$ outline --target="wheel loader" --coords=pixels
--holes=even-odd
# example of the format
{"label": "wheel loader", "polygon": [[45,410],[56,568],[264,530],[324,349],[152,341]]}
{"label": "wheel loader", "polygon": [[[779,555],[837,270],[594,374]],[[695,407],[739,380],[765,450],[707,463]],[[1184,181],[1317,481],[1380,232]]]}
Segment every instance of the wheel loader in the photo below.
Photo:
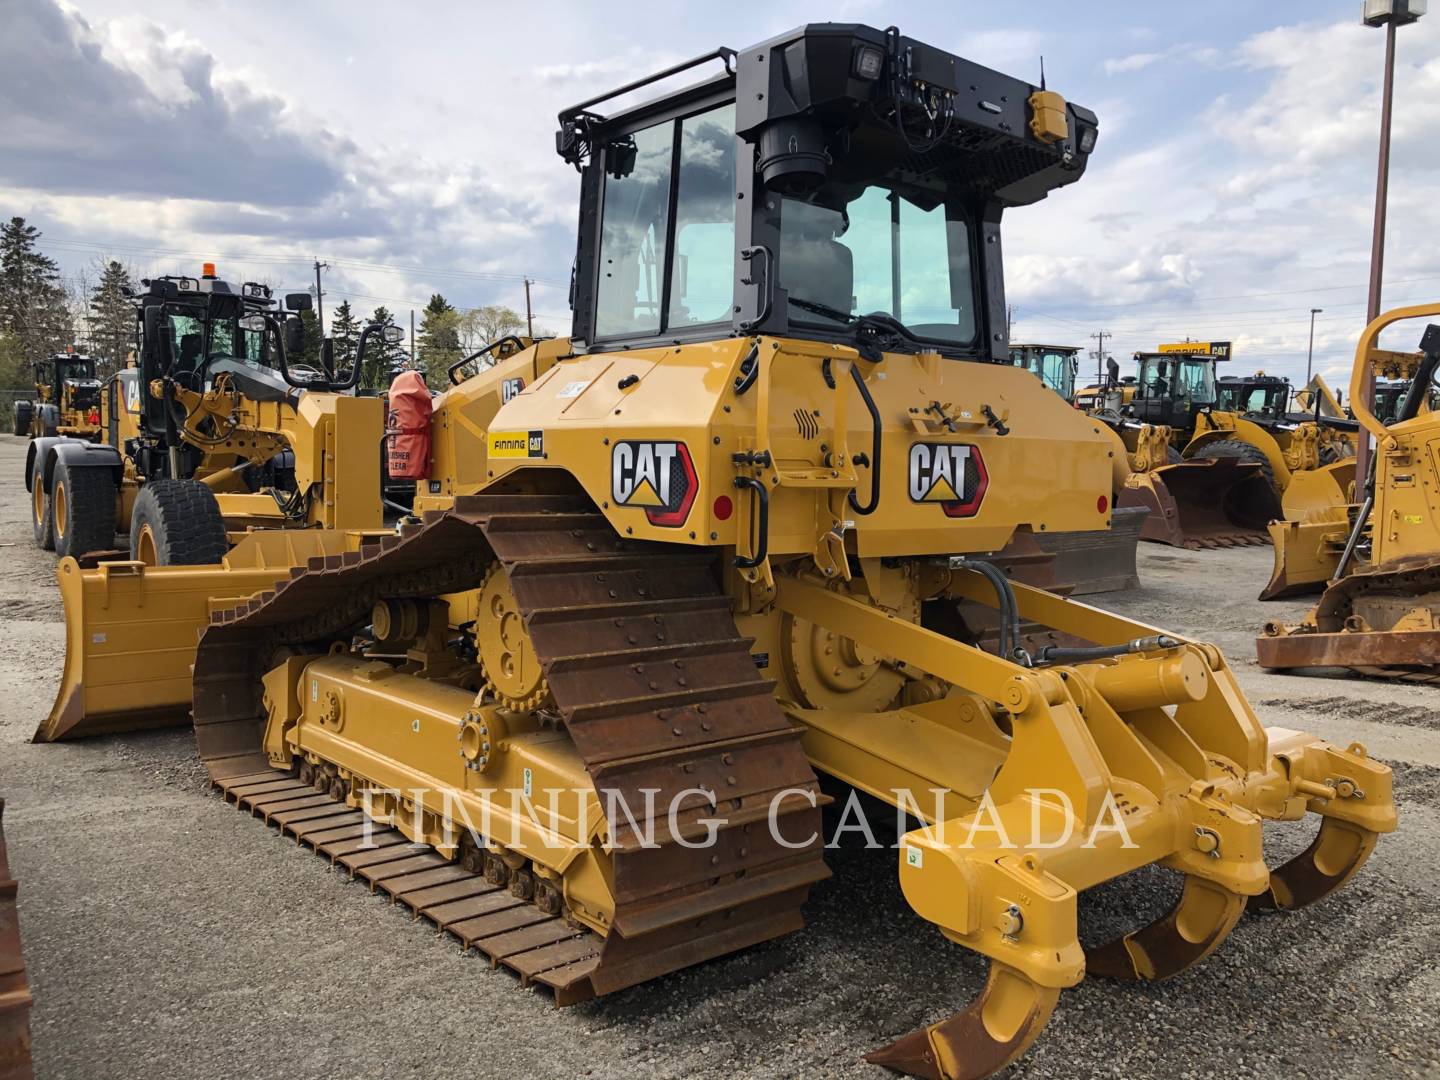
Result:
{"label": "wheel loader", "polygon": [[1030,371],[1068,402],[1074,400],[1076,376],[1078,371],[1078,355],[1081,350],[1077,347],[1033,344],[1011,344],[1010,351],[1012,362],[1017,366]]}
{"label": "wheel loader", "polygon": [[[1380,316],[1366,328],[1357,347],[1350,391],[1355,416],[1376,443],[1362,504],[1275,525],[1276,567],[1267,595],[1293,595],[1318,584],[1325,589],[1316,607],[1298,624],[1268,623],[1255,644],[1260,665],[1273,669],[1349,668],[1363,674],[1429,682],[1440,682],[1440,533],[1437,529],[1435,461],[1440,444],[1440,415],[1429,408],[1440,363],[1440,325],[1429,323],[1415,353],[1378,349],[1381,331],[1405,320],[1440,317],[1440,304],[1395,309]],[[1393,416],[1386,418],[1366,403],[1365,385],[1377,370],[1400,376],[1407,389]]]}
{"label": "wheel loader", "polygon": [[[129,557],[152,565],[216,563],[246,530],[282,528],[381,529],[379,449],[384,430],[383,403],[347,393],[358,380],[359,364],[337,373],[330,355],[324,372],[294,369],[286,356],[299,345],[300,320],[276,311],[270,288],[252,282],[236,287],[216,277],[213,264],[205,264],[202,277],[168,276],[146,281],[135,301],[138,346],[135,361],[106,381],[98,401],[100,443],[61,436],[34,439],[24,466],[36,543],[65,557],[112,550],[117,533],[129,533]],[[310,308],[308,293],[287,297],[288,313]],[[361,347],[374,333],[399,332],[396,328],[365,327]]]}
{"label": "wheel loader", "polygon": [[14,404],[13,434],[32,438],[62,436],[94,441],[100,434],[100,385],[94,358],[74,352],[73,347],[33,364],[36,397],[32,400],[17,400]]}
{"label": "wheel loader", "polygon": [[[1008,361],[1001,218],[1081,179],[1099,134],[1096,115],[1060,96],[904,35],[854,24],[810,24],[739,52],[719,49],[563,111],[556,150],[581,173],[571,337],[535,343],[434,400],[428,478],[416,485],[420,521],[358,553],[326,556],[212,617],[194,661],[194,723],[199,754],[229,801],[283,830],[565,1004],[613,992],[799,929],[808,892],[823,880],[820,779],[902,809],[917,823],[891,851],[905,900],[933,927],[933,948],[975,951],[991,965],[984,991],[966,1010],[900,1037],[869,1060],[912,1076],[986,1077],[1025,1053],[1066,989],[1090,974],[1136,981],[1170,977],[1212,953],[1249,907],[1297,909],[1344,885],[1395,821],[1388,770],[1363,752],[1259,724],[1219,650],[1014,581],[984,557],[1016,536],[1101,530],[1109,519],[1115,465],[1110,434]],[[1174,911],[1153,924],[1088,952],[1078,941],[1077,892],[1157,862],[1183,879]],[[1309,818],[1320,828],[1310,849],[1274,870],[1264,863],[1261,821]],[[697,81],[665,94],[654,83],[680,75]],[[156,586],[189,569],[148,570]]]}

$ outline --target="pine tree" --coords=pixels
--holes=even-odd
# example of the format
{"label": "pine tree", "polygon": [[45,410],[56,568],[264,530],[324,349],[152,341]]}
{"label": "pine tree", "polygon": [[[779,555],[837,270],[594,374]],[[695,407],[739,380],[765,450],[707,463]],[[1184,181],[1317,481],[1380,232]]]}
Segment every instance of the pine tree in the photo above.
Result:
{"label": "pine tree", "polygon": [[448,386],[447,368],[461,358],[459,330],[460,314],[438,293],[432,296],[423,313],[417,344],[417,362],[432,388]]}
{"label": "pine tree", "polygon": [[341,302],[334,311],[331,324],[331,335],[333,343],[335,365],[338,372],[349,371],[354,363],[360,330],[360,321],[353,315],[348,299]]}
{"label": "pine tree", "polygon": [[136,315],[128,294],[133,287],[131,275],[125,266],[113,259],[101,263],[99,267],[100,279],[92,291],[89,303],[90,351],[100,359],[107,374],[124,366],[126,354],[135,347],[136,331]]}
{"label": "pine tree", "polygon": [[[368,337],[361,377],[361,386],[369,389],[386,390],[394,376],[403,366],[405,357],[403,346],[388,344],[377,331]],[[374,309],[369,322],[384,325],[392,325],[394,321],[391,313],[383,305]]]}
{"label": "pine tree", "polygon": [[41,232],[22,217],[16,216],[0,228],[0,330],[18,341],[20,348],[28,357],[37,358],[62,349],[73,341],[73,319],[56,262],[37,250]]}

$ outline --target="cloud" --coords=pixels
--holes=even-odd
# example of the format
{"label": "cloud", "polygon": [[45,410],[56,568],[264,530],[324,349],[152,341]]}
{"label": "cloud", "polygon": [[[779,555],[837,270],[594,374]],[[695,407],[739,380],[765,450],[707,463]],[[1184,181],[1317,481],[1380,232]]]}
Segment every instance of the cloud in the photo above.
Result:
{"label": "cloud", "polygon": [[1174,45],[1162,51],[1142,52],[1105,60],[1101,66],[1107,76],[1139,72],[1161,62],[1175,61],[1184,65],[1201,66],[1213,66],[1222,61],[1221,51],[1211,47],[1197,47],[1182,43]]}

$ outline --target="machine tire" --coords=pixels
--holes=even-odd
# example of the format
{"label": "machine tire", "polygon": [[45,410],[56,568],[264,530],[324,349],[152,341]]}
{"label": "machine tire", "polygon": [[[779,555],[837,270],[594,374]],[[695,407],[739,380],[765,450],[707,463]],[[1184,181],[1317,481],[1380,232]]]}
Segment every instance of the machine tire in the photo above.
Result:
{"label": "machine tire", "polygon": [[44,493],[44,454],[35,454],[31,474],[31,500],[33,533],[37,546],[44,550],[54,550],[53,512],[53,501]]}
{"label": "machine tire", "polygon": [[31,435],[31,425],[33,414],[33,404],[28,401],[16,401],[14,405],[14,418],[13,435],[24,437]]}
{"label": "machine tire", "polygon": [[57,406],[42,404],[39,408],[39,416],[42,437],[54,437],[58,435],[60,418]]}
{"label": "machine tire", "polygon": [[1261,472],[1278,498],[1279,490],[1276,484],[1273,468],[1265,454],[1257,447],[1240,439],[1222,439],[1206,445],[1191,455],[1192,459],[1210,460],[1227,459],[1258,463],[1261,467]]}
{"label": "machine tire", "polygon": [[108,469],[89,467],[73,467],[62,459],[57,464],[53,478],[50,502],[54,534],[54,549],[58,557],[82,555],[111,548],[115,538],[115,503],[117,490],[113,476]]}
{"label": "machine tire", "polygon": [[207,565],[221,562],[229,547],[223,518],[214,493],[202,482],[191,480],[157,480],[144,484],[136,500],[130,524],[130,550],[132,559],[154,561],[155,565]]}

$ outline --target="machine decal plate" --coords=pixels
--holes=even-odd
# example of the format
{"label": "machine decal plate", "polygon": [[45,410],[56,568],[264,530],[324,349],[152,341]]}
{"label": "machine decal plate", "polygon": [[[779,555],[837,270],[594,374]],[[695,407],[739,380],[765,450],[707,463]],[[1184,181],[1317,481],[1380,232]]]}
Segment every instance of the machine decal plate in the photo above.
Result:
{"label": "machine decal plate", "polygon": [[909,455],[908,486],[910,500],[917,503],[939,503],[948,518],[972,518],[979,510],[988,486],[988,475],[980,448],[969,444],[916,442],[912,444]]}
{"label": "machine decal plate", "polygon": [[488,437],[488,455],[492,458],[502,459],[545,458],[544,431],[528,431],[492,432]]}
{"label": "machine decal plate", "polygon": [[612,451],[612,499],[616,505],[644,509],[650,524],[663,527],[680,527],[685,521],[698,491],[698,480],[690,453],[684,443],[669,441],[621,441],[614,444]]}
{"label": "machine decal plate", "polygon": [[523,378],[519,377],[512,377],[504,380],[501,385],[501,392],[502,404],[507,403],[519,394],[525,388],[525,382]]}

